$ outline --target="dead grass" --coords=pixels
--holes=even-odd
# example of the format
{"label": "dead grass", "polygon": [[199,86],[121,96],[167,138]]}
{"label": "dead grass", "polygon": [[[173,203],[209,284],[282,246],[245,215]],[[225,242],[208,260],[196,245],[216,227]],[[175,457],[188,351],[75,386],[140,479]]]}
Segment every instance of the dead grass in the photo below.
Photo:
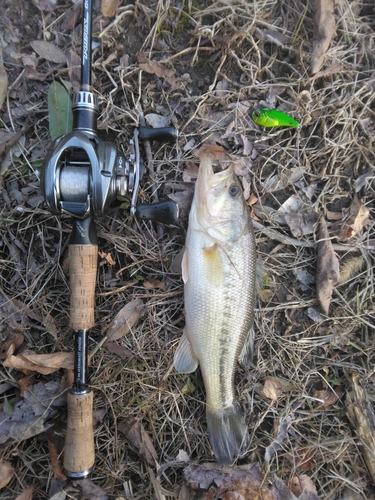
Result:
{"label": "dead grass", "polygon": [[[337,34],[326,56],[324,68],[340,63],[343,70],[323,78],[311,78],[309,66],[314,30],[311,7],[299,0],[250,2],[243,0],[204,2],[167,0],[146,4],[124,2],[117,18],[109,20],[96,13],[93,33],[100,44],[94,55],[95,89],[100,99],[100,131],[123,148],[137,122],[137,109],[170,117],[181,133],[176,147],[152,145],[155,186],[146,180],[141,187],[140,200],[149,201],[157,187],[159,197],[188,189],[181,183],[185,162],[196,160],[191,150],[203,143],[221,144],[245,168],[263,218],[256,231],[258,254],[264,265],[268,293],[257,306],[255,358],[251,370],[238,372],[237,386],[253,438],[244,462],[259,461],[271,480],[274,473],[288,483],[294,475],[309,474],[322,500],[347,499],[348,491],[360,498],[371,498],[373,486],[361,453],[361,445],[345,414],[345,395],[351,374],[357,372],[371,402],[375,399],[373,326],[374,156],[374,120],[375,98],[373,74],[375,41],[375,15],[372,2],[340,0],[336,14]],[[184,325],[182,283],[176,263],[184,242],[186,223],[157,232],[152,223],[132,221],[127,212],[115,207],[98,222],[101,252],[110,253],[116,265],[100,260],[97,285],[96,326],[91,332],[90,351],[101,342],[103,331],[124,304],[140,296],[146,305],[146,313],[120,343],[133,352],[133,359],[122,359],[102,347],[92,357],[90,373],[96,415],[104,411],[95,428],[96,460],[92,480],[106,491],[109,498],[148,499],[178,498],[184,464],[175,463],[179,450],[185,450],[194,461],[212,461],[205,422],[204,393],[199,375],[181,376],[172,369],[173,354]],[[21,74],[21,67],[5,51],[4,63],[13,81],[19,76],[2,119],[6,127],[17,131],[28,115],[30,126],[22,156],[15,160],[5,176],[0,217],[1,290],[10,302],[16,299],[40,316],[41,322],[22,316],[22,305],[17,315],[2,304],[1,336],[22,329],[28,349],[46,352],[72,349],[73,341],[68,325],[69,287],[64,262],[70,230],[70,220],[51,216],[42,203],[33,204],[33,196],[40,196],[35,167],[49,145],[46,96],[51,77],[38,83]],[[280,223],[274,213],[292,194],[301,200],[301,210],[320,215],[350,207],[357,180],[365,171],[370,173],[359,192],[370,211],[370,221],[361,234],[348,242],[336,241],[340,262],[355,267],[335,289],[329,318],[319,312],[314,281],[302,289],[295,270],[303,270],[315,277],[316,251],[314,232],[295,239],[286,224]],[[35,484],[35,498],[46,498],[53,476],[45,437],[40,435],[4,450],[3,459],[10,460],[17,472],[2,494],[5,500]],[[65,50],[72,48],[79,54],[78,35],[71,39],[65,25],[73,8],[70,4],[49,15],[29,5],[35,32],[27,31],[21,50],[29,53],[28,40],[50,36]],[[117,431],[118,422],[129,416],[140,416],[157,452],[159,467],[152,469]],[[253,107],[280,107],[302,122],[299,130],[262,130],[250,120]],[[172,91],[163,78],[140,71],[135,52],[142,50],[156,62],[166,58],[180,87]],[[287,380],[291,384],[275,403],[261,393],[265,376]],[[266,465],[263,453],[276,437],[280,423],[287,418],[291,421],[280,448]],[[320,408],[314,392],[323,389],[334,390],[341,385],[344,395],[327,408]],[[69,80],[65,67],[54,68],[52,63],[40,62],[37,72]],[[142,282],[150,277],[164,282],[167,290],[146,290]],[[0,368],[2,383],[19,379],[21,374]],[[74,484],[67,489],[67,498],[79,498],[79,489]],[[251,154],[243,156],[244,138],[251,142]],[[138,284],[122,292],[115,291],[133,280]],[[301,190],[313,185],[314,191],[310,199]],[[297,167],[301,174],[295,182],[289,179]],[[7,395],[12,402],[19,392],[13,388]],[[158,468],[169,462],[173,464],[158,475]],[[10,2],[4,7],[16,14]],[[363,264],[350,264],[360,257]],[[118,56],[108,59],[115,49]]]}

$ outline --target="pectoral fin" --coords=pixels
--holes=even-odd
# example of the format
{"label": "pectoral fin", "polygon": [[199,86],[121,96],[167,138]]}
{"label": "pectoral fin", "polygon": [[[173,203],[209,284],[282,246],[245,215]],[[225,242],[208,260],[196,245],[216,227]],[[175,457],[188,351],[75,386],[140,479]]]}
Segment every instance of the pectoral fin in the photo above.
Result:
{"label": "pectoral fin", "polygon": [[193,372],[197,369],[199,362],[194,353],[190,342],[185,331],[181,338],[178,346],[174,356],[174,366],[176,370],[180,373],[189,373]]}
{"label": "pectoral fin", "polygon": [[211,285],[215,287],[219,287],[222,285],[224,277],[224,268],[222,258],[219,251],[219,246],[216,242],[210,246],[203,248],[203,256],[205,273],[208,281]]}

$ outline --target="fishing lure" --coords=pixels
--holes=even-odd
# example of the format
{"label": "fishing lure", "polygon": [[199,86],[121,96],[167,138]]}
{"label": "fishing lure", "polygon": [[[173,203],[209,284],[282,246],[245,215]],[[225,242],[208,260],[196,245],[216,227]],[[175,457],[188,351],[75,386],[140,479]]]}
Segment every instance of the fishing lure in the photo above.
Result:
{"label": "fishing lure", "polygon": [[266,108],[253,111],[252,115],[252,119],[258,124],[264,127],[268,128],[280,126],[287,127],[299,127],[300,124],[289,115],[282,111],[274,109],[269,109]]}

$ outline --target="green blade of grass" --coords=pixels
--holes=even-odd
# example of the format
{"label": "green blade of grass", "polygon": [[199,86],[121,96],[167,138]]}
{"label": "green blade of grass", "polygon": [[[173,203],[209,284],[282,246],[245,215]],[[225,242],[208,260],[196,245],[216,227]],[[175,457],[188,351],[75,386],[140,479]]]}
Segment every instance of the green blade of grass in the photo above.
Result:
{"label": "green blade of grass", "polygon": [[72,111],[72,103],[69,95],[64,86],[55,81],[51,85],[48,92],[49,129],[52,140],[54,140],[58,137],[71,131],[72,129],[73,118]]}

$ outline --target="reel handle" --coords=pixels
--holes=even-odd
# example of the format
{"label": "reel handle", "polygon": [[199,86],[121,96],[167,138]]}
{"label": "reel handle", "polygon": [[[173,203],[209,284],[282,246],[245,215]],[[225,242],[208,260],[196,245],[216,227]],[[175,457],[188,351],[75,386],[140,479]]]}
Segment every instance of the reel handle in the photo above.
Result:
{"label": "reel handle", "polygon": [[165,200],[152,204],[140,204],[136,205],[135,210],[135,217],[139,219],[150,220],[164,224],[175,224],[178,222],[179,212],[178,205],[174,201],[169,199],[170,200]]}
{"label": "reel handle", "polygon": [[178,137],[178,132],[176,128],[172,127],[152,128],[153,127],[140,126],[138,129],[138,137],[140,141],[154,141],[154,140],[162,142],[176,142]]}

